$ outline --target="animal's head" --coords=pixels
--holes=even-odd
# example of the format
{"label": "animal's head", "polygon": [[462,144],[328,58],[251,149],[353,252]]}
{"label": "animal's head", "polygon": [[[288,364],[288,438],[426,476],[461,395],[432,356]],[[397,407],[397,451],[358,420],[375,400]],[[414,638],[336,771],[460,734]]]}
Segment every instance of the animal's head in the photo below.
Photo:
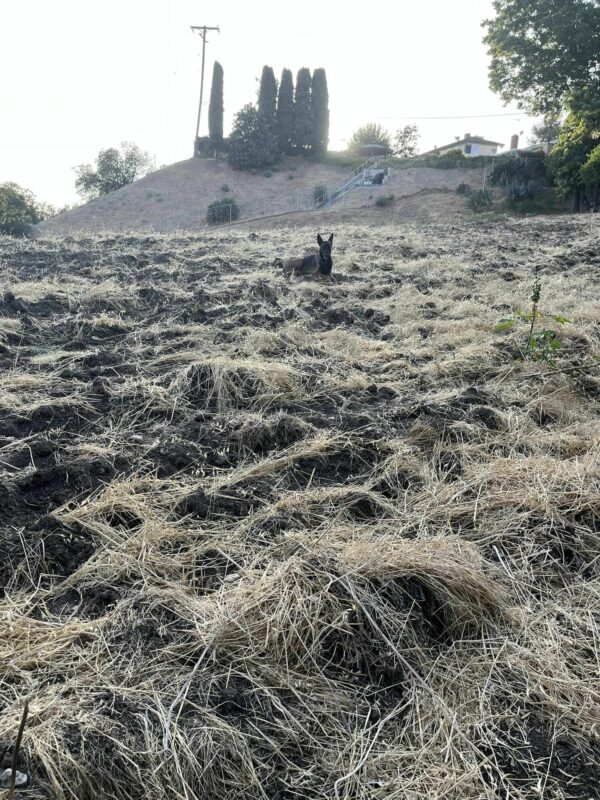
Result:
{"label": "animal's head", "polygon": [[331,253],[333,241],[333,234],[326,240],[323,239],[319,233],[317,236],[317,241],[319,245],[320,255],[323,259],[328,259],[331,257]]}
{"label": "animal's head", "polygon": [[283,267],[283,260],[280,258],[275,258],[271,265],[274,267],[280,269]]}

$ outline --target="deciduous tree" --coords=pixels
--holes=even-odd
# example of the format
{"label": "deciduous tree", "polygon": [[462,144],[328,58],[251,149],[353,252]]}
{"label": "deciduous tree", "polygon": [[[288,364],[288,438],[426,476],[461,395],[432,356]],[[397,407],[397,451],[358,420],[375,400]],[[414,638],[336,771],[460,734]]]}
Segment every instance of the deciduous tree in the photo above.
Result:
{"label": "deciduous tree", "polygon": [[247,104],[235,116],[232,130],[229,140],[229,162],[234,169],[248,169],[261,168],[274,164],[279,155],[275,133],[272,127],[252,104]]}
{"label": "deciduous tree", "polygon": [[390,133],[379,124],[369,123],[356,129],[348,143],[348,152],[357,154],[364,145],[373,144],[380,145],[391,151],[390,137]]}
{"label": "deciduous tree", "polygon": [[418,151],[418,142],[419,138],[418,127],[416,124],[409,124],[398,130],[394,138],[394,154],[402,158],[408,158],[416,156]]}
{"label": "deciduous tree", "polygon": [[87,163],[74,168],[77,176],[75,183],[76,190],[85,198],[90,199],[108,194],[125,186],[132,183],[150,171],[152,163],[149,154],[143,151],[135,144],[123,142],[120,149],[112,148],[101,150],[96,158],[96,169]]}

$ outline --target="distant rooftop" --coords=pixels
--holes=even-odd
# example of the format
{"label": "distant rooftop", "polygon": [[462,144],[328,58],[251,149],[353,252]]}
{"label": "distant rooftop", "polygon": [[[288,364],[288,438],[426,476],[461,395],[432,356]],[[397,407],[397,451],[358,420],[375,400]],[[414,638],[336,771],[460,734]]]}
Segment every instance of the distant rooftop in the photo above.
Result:
{"label": "distant rooftop", "polygon": [[466,144],[476,144],[503,147],[503,143],[501,143],[486,139],[480,136],[473,136],[469,134],[466,134],[462,139],[456,140],[448,144],[434,148],[434,149],[421,154],[422,155],[430,155],[449,148],[458,148]]}

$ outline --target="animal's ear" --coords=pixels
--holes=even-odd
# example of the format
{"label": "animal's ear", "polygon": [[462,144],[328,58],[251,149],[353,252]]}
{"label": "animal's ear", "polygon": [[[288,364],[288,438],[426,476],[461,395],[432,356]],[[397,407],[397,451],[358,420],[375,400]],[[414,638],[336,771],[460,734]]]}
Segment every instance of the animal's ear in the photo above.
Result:
{"label": "animal's ear", "polygon": [[329,238],[329,243],[332,244],[333,242],[333,235],[334,237],[333,232]]}
{"label": "animal's ear", "polygon": [[317,241],[320,246],[323,242],[322,238],[320,234],[318,234],[317,237]]}

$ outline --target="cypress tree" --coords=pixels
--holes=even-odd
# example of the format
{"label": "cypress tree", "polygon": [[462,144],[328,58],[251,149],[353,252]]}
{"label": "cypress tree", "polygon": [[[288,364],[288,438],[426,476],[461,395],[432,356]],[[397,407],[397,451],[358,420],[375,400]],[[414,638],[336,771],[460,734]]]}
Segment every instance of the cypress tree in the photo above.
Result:
{"label": "cypress tree", "polygon": [[326,74],[324,68],[319,68],[314,71],[312,79],[313,141],[313,145],[316,153],[323,154],[327,151],[329,136],[329,111],[328,102],[329,98]]}
{"label": "cypress tree", "polygon": [[209,106],[209,137],[212,144],[217,146],[223,141],[223,115],[224,111],[223,102],[223,69],[219,62],[215,61],[214,65]]}
{"label": "cypress tree", "polygon": [[277,110],[277,135],[281,152],[289,155],[293,151],[294,131],[294,94],[293,79],[291,70],[287,69],[283,69],[279,86]]}
{"label": "cypress tree", "polygon": [[276,119],[277,91],[277,84],[272,67],[264,66],[262,72],[258,100],[258,111],[267,123],[275,129]]}
{"label": "cypress tree", "polygon": [[311,99],[311,77],[309,69],[305,68],[301,68],[298,72],[296,81],[294,111],[294,145],[297,150],[306,152],[310,150],[313,145],[314,140],[313,129],[313,117]]}

